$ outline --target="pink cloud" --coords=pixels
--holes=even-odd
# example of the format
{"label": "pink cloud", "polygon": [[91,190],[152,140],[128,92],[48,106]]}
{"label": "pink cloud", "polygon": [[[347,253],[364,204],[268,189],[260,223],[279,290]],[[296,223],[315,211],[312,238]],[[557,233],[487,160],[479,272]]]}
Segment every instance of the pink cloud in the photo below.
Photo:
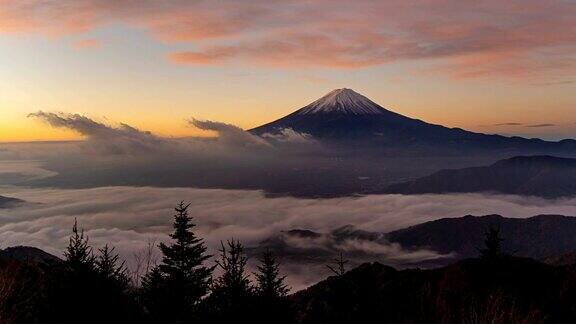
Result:
{"label": "pink cloud", "polygon": [[246,64],[286,68],[314,67],[327,68],[357,68],[411,60],[430,60],[436,63],[436,71],[460,78],[494,77],[537,78],[558,74],[573,74],[576,69],[576,22],[576,2],[567,0],[512,0],[508,1],[408,0],[372,1],[319,0],[315,1],[297,0],[273,1],[256,0],[248,1],[223,0],[216,3],[211,1],[160,0],[134,1],[92,0],[70,0],[33,2],[14,0],[0,0],[0,33],[37,33],[47,35],[79,33],[110,23],[122,23],[143,28],[160,41],[188,43],[194,46],[194,50],[178,52],[168,56],[170,61],[179,64]]}

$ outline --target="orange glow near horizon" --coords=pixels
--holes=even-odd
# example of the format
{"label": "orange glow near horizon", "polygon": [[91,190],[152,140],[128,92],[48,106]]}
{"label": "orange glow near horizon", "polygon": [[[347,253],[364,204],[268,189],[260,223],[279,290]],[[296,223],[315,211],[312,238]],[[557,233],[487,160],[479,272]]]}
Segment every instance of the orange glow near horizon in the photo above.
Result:
{"label": "orange glow near horizon", "polygon": [[284,116],[337,88],[351,88],[390,110],[429,122],[481,132],[550,138],[576,138],[575,90],[576,60],[576,5],[570,1],[556,0],[546,2],[531,0],[504,2],[493,0],[467,4],[454,0],[410,1],[288,1],[271,4],[258,0],[243,2],[225,0],[217,2],[148,1],[142,4],[133,2],[95,2],[91,0],[62,0],[56,5],[7,0],[0,0],[0,142],[80,139],[80,135],[61,129],[55,129],[25,116],[36,111],[79,113],[110,124],[123,123],[167,137],[206,135],[186,125],[185,119],[194,118],[224,122],[248,129]]}

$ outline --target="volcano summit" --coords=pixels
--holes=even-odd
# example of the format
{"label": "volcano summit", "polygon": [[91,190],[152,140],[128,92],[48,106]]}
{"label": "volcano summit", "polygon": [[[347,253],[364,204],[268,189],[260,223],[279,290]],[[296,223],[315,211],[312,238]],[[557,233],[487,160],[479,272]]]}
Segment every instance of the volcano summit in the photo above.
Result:
{"label": "volcano summit", "polygon": [[332,91],[326,95],[304,107],[284,117],[270,123],[255,128],[249,131],[254,134],[262,136],[268,134],[279,134],[286,129],[291,129],[297,132],[307,134],[327,143],[357,147],[370,147],[377,150],[390,149],[396,151],[410,149],[410,153],[425,151],[437,153],[441,151],[496,151],[500,150],[528,153],[548,153],[555,152],[572,153],[576,152],[576,140],[565,140],[558,142],[552,142],[539,139],[530,139],[519,137],[509,137],[498,135],[491,135],[467,131],[459,128],[450,128],[425,122],[421,120],[410,118],[386,109],[362,95],[350,89],[343,88]]}

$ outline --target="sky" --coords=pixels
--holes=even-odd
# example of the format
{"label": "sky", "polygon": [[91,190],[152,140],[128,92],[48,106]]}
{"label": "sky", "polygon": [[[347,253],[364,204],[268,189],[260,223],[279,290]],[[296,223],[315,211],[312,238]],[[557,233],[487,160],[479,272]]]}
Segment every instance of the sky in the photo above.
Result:
{"label": "sky", "polygon": [[552,139],[576,138],[576,17],[576,0],[471,1],[451,0],[391,0],[387,1],[299,0],[202,1],[164,0],[123,1],[109,0],[0,0],[0,142],[79,139],[81,135],[69,130],[54,129],[27,115],[39,111],[78,113],[108,124],[126,123],[162,136],[175,137],[205,134],[189,126],[188,118],[217,120],[247,129],[275,119],[302,107],[335,88],[352,88],[388,109],[433,123],[490,133],[511,134]]}

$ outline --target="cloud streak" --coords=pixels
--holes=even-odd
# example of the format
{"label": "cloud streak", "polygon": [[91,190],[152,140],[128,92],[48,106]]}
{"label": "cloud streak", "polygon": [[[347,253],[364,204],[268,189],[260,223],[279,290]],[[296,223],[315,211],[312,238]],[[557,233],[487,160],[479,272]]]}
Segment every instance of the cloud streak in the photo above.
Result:
{"label": "cloud streak", "polygon": [[86,137],[88,142],[87,148],[94,149],[100,152],[116,155],[147,153],[154,152],[171,144],[169,141],[154,135],[149,132],[139,130],[127,124],[121,123],[117,126],[111,126],[94,120],[79,114],[70,114],[39,111],[38,112],[29,114],[29,117],[40,119],[52,127],[68,129],[76,132]]}
{"label": "cloud streak", "polygon": [[224,144],[243,147],[244,146],[269,146],[270,144],[260,137],[253,135],[234,125],[219,122],[193,119],[188,120],[190,126],[203,130],[216,132],[218,136],[217,140]]}
{"label": "cloud streak", "polygon": [[525,127],[532,128],[536,128],[551,127],[558,126],[555,124],[547,123],[544,123],[540,124],[534,124],[525,126]]}
{"label": "cloud streak", "polygon": [[523,124],[524,123],[512,122],[509,122],[505,123],[501,123],[495,124],[492,126],[522,126]]}
{"label": "cloud streak", "polygon": [[169,54],[168,59],[173,63],[194,65],[245,64],[284,68],[316,67],[321,68],[359,68],[401,61],[435,60],[434,70],[458,78],[499,77],[534,78],[572,76],[574,71],[574,47],[576,43],[576,29],[573,18],[576,13],[576,5],[573,1],[559,0],[546,1],[528,0],[466,2],[450,0],[369,1],[322,0],[318,1],[291,0],[278,2],[259,0],[244,2],[226,0],[216,3],[207,1],[153,0],[143,2],[100,0],[75,0],[32,2],[13,0],[0,0],[0,33],[33,33],[53,36],[83,33],[105,25],[120,23],[142,28],[163,42],[191,44],[191,49]]}
{"label": "cloud streak", "polygon": [[[189,126],[216,133],[213,137],[164,138],[122,123],[112,124],[95,120],[82,115],[39,111],[29,115],[53,127],[68,129],[83,135],[84,141],[65,143],[59,146],[14,144],[0,154],[0,160],[12,159],[41,161],[44,168],[52,172],[50,177],[34,178],[19,176],[6,177],[4,183],[35,186],[84,188],[88,187],[118,185],[156,186],[169,187],[177,186],[211,188],[265,189],[271,192],[302,192],[300,183],[308,180],[305,174],[313,174],[318,180],[329,176],[333,182],[338,180],[328,174],[327,167],[347,168],[341,161],[333,161],[327,153],[331,151],[310,136],[287,128],[276,135],[256,136],[233,125],[214,121],[188,120]],[[314,191],[314,186],[307,185],[309,191]],[[350,178],[346,173],[340,176]]]}

